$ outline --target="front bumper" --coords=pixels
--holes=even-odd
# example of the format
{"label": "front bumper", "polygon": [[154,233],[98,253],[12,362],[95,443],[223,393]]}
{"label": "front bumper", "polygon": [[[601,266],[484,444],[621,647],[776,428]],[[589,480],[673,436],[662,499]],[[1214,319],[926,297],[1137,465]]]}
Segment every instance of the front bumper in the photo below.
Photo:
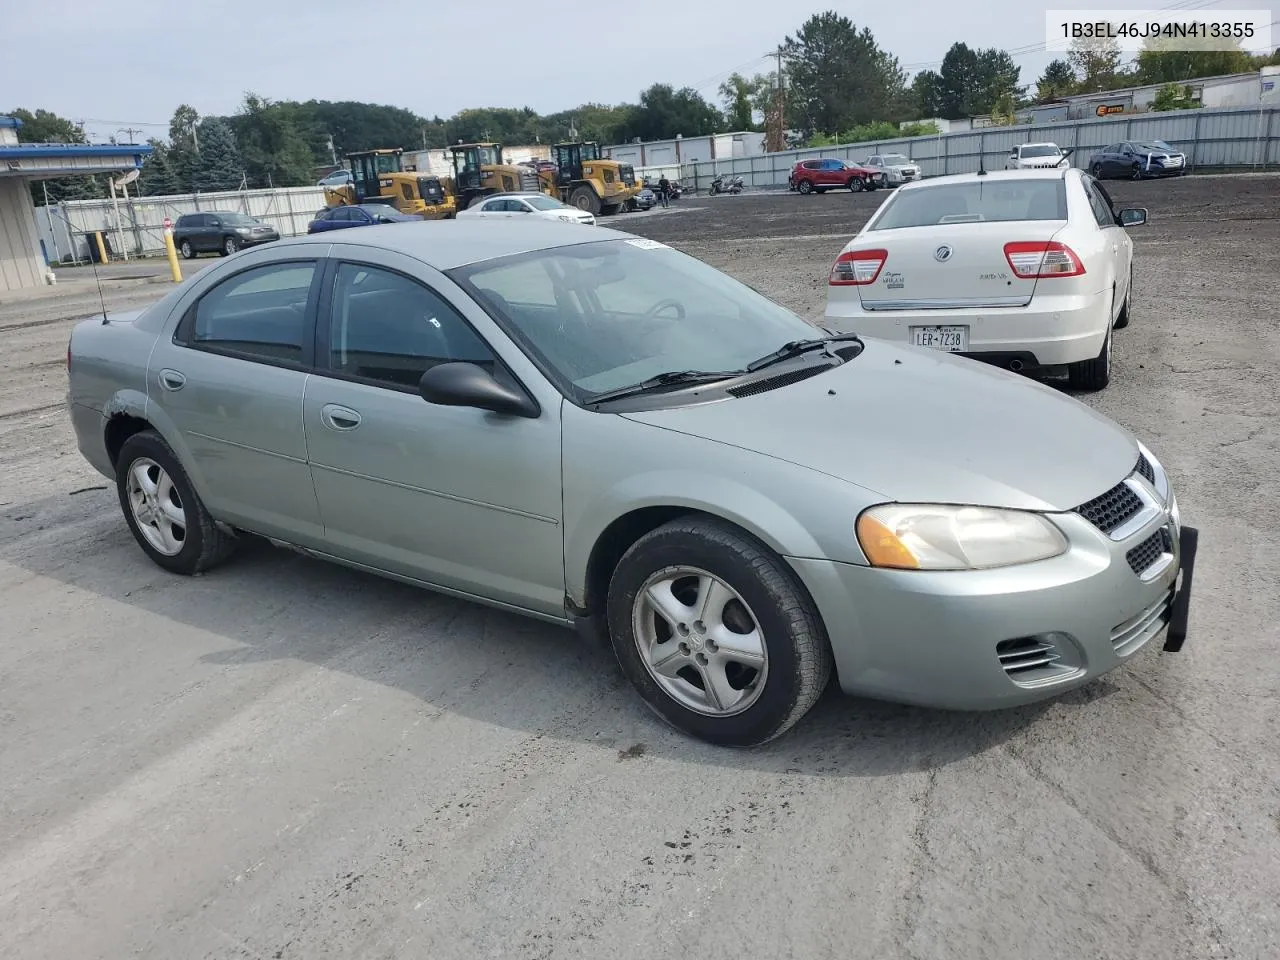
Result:
{"label": "front bumper", "polygon": [[825,324],[841,333],[854,333],[901,344],[911,344],[911,326],[969,326],[969,349],[963,355],[977,359],[1019,357],[1027,368],[1055,367],[1098,357],[1109,325],[1110,294],[1047,296],[1039,294],[1025,307],[865,311],[856,290],[828,302],[825,314]]}
{"label": "front bumper", "polygon": [[[964,710],[999,709],[1048,699],[1091,681],[1121,666],[1153,641],[1165,636],[1165,650],[1178,650],[1185,636],[1197,534],[1163,512],[1123,541],[1115,543],[1077,514],[1054,515],[1074,546],[1056,559],[1001,570],[939,573],[882,570],[830,561],[791,559],[791,563],[812,594],[830,635],[840,687],[845,693],[936,708]],[[1126,555],[1163,529],[1171,536],[1173,560],[1147,582],[1131,569]]]}
{"label": "front bumper", "polygon": [[277,231],[269,234],[257,234],[246,236],[241,236],[238,238],[242,247],[249,247],[280,240],[280,236]]}

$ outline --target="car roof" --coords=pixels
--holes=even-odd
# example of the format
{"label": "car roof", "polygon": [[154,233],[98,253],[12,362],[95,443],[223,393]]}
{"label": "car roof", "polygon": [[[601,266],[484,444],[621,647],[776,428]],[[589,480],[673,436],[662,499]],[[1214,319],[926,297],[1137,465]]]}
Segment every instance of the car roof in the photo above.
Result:
{"label": "car roof", "polygon": [[906,183],[898,188],[898,192],[923,189],[943,184],[974,182],[992,180],[1063,179],[1072,175],[1079,176],[1080,172],[1073,168],[1036,168],[1020,170],[993,170],[980,174],[976,172],[938,176]]}
{"label": "car roof", "polygon": [[1054,142],[1030,142],[1019,145],[1023,147],[1053,147],[1057,148],[1059,146]]}
{"label": "car roof", "polygon": [[530,192],[512,191],[510,192],[501,192],[488,196],[484,198],[485,202],[494,199],[524,199],[541,197],[549,199],[556,199],[544,193],[529,191]]}
{"label": "car roof", "polygon": [[270,244],[272,251],[285,252],[295,247],[339,243],[395,251],[417,259],[440,271],[513,255],[607,240],[638,239],[635,235],[600,226],[585,231],[581,224],[538,218],[497,223],[477,218],[417,222],[385,232],[376,229],[344,231],[340,241],[325,233],[292,237]]}

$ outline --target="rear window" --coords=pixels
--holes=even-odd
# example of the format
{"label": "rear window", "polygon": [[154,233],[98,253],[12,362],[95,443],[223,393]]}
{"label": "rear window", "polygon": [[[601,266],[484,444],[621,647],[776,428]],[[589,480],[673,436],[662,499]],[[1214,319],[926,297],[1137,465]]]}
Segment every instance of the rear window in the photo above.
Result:
{"label": "rear window", "polygon": [[1067,204],[1064,180],[1060,179],[1011,180],[998,179],[984,181],[934,185],[904,190],[894,195],[869,229],[884,230],[952,223],[1066,220]]}

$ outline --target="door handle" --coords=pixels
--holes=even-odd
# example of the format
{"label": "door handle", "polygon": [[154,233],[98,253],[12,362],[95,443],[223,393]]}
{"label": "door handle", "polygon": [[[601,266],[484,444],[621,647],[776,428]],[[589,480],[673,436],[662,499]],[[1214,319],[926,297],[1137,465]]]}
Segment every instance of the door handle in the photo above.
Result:
{"label": "door handle", "polygon": [[162,388],[171,391],[176,391],[181,389],[185,385],[186,379],[184,375],[178,371],[170,369],[165,369],[159,372],[159,382]]}
{"label": "door handle", "polygon": [[361,414],[349,408],[334,404],[326,404],[321,411],[321,418],[325,425],[335,430],[344,431],[352,430],[359,426],[362,421]]}

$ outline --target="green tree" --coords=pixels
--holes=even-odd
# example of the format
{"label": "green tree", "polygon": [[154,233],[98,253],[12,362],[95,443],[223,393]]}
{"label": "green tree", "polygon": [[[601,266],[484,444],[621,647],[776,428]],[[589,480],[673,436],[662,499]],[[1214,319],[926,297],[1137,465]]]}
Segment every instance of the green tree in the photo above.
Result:
{"label": "green tree", "polygon": [[1151,110],[1156,111],[1185,110],[1199,107],[1200,103],[1194,99],[1192,86],[1175,83],[1167,83],[1158,90],[1152,102]]}
{"label": "green tree", "polygon": [[198,132],[199,146],[195,161],[194,184],[196,189],[205,192],[212,192],[238,189],[244,178],[244,167],[236,142],[234,132],[229,122],[220,117],[207,117],[200,123]]}
{"label": "green tree", "polygon": [[789,78],[789,113],[793,124],[807,133],[832,133],[875,120],[897,120],[897,111],[904,110],[906,78],[896,59],[880,48],[869,29],[859,30],[850,19],[831,11],[809,17],[794,36],[786,37],[783,44]]}
{"label": "green tree", "polygon": [[1136,56],[1136,76],[1141,84],[1176,83],[1198,78],[1248,72],[1254,69],[1252,57],[1237,45],[1233,50],[1210,49],[1220,45],[1221,41],[1204,38],[1173,40],[1162,38],[1145,41],[1143,49]]}
{"label": "green tree", "polygon": [[181,184],[173,169],[170,148],[162,141],[152,137],[148,142],[154,152],[144,160],[139,178],[136,182],[139,194],[149,196],[163,196],[183,193]]}
{"label": "green tree", "polygon": [[655,84],[640,95],[639,104],[630,110],[626,119],[619,129],[624,139],[639,137],[644,140],[663,140],[678,136],[691,137],[716,133],[724,129],[724,119],[717,109],[691,88],[674,89],[667,84]]}
{"label": "green tree", "polygon": [[[312,149],[298,129],[292,104],[278,104],[251,92],[245,95],[241,111],[229,121],[249,186],[258,188],[299,186],[312,181],[316,159]],[[203,140],[208,136],[202,128]]]}
{"label": "green tree", "polygon": [[[20,120],[22,126],[17,130],[19,142],[28,143],[86,144],[87,139],[81,126],[50,111],[39,109],[32,111],[22,108],[15,108],[6,114]],[[98,175],[54,178],[31,184],[32,199],[37,203],[43,203],[46,193],[51,202],[104,197],[106,189],[105,183]]]}
{"label": "green tree", "polygon": [[992,48],[983,50],[971,49],[966,44],[957,42],[946,52],[939,72],[917,77],[918,98],[923,97],[922,107],[926,116],[939,116],[950,120],[991,113],[996,102],[1008,97],[1016,103],[1024,93],[1019,84],[1020,70],[1008,53]]}
{"label": "green tree", "polygon": [[1054,59],[1047,67],[1037,82],[1036,100],[1041,103],[1049,102],[1068,96],[1074,91],[1076,83],[1075,71],[1070,63],[1063,59]]}
{"label": "green tree", "polygon": [[186,104],[181,104],[173,113],[169,127],[169,145],[166,162],[178,186],[180,192],[194,192],[197,188],[198,146],[200,115],[194,108]]}
{"label": "green tree", "polygon": [[1083,93],[1093,93],[1117,88],[1121,74],[1122,55],[1116,39],[1108,37],[1081,39],[1073,41],[1067,54],[1067,60],[1075,71],[1078,81],[1078,90]]}
{"label": "green tree", "polygon": [[772,78],[758,74],[750,79],[736,72],[718,87],[724,106],[725,123],[734,131],[746,131],[758,129],[753,115],[758,111],[764,113],[764,108],[773,92]]}

